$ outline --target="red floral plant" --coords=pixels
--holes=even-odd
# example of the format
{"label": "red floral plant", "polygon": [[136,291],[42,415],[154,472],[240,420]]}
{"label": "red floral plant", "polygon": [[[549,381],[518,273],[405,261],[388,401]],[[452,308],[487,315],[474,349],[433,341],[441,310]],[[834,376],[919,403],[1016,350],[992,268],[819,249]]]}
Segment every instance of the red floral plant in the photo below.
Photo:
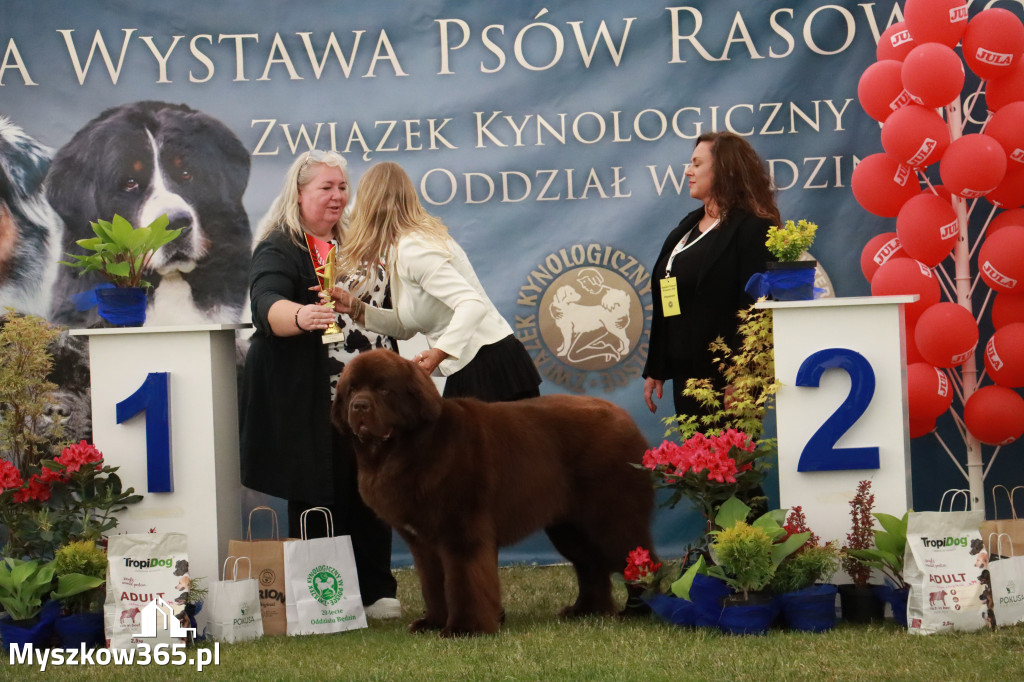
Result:
{"label": "red floral plant", "polygon": [[811,533],[809,537],[802,547],[810,547],[817,546],[820,539],[807,525],[805,516],[800,505],[795,505],[789,511],[786,522],[783,526],[787,533],[783,541],[790,536],[805,532]]}
{"label": "red floral plant", "polygon": [[626,582],[632,584],[639,584],[643,578],[649,577],[653,577],[661,567],[662,563],[654,563],[651,558],[649,550],[638,546],[636,549],[631,551],[627,557],[627,563],[624,570],[624,577]]}
{"label": "red floral plant", "polygon": [[855,585],[866,586],[870,577],[872,568],[844,552],[849,549],[859,550],[872,548],[874,544],[873,523],[872,511],[876,497],[871,492],[871,482],[867,480],[861,480],[858,485],[856,494],[850,502],[852,527],[846,538],[846,543],[842,560],[842,566]]}

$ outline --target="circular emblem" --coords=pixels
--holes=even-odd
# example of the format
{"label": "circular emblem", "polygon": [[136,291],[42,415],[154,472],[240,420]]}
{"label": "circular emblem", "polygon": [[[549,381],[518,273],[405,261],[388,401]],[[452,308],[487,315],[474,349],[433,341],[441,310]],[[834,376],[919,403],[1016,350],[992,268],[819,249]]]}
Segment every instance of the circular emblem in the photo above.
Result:
{"label": "circular emblem", "polygon": [[307,586],[312,597],[325,606],[329,606],[338,602],[343,593],[343,581],[338,571],[331,566],[321,565],[313,569],[307,577]]}
{"label": "circular emblem", "polygon": [[274,583],[276,579],[276,574],[271,568],[266,568],[261,570],[258,577],[259,583],[263,586],[268,586]]}
{"label": "circular emblem", "polygon": [[611,245],[591,243],[573,245],[550,254],[530,271],[519,291],[517,304],[530,308],[530,314],[516,315],[516,333],[526,347],[544,378],[572,392],[581,393],[598,389],[608,392],[624,386],[641,375],[647,354],[646,323],[651,311],[651,275],[638,259]]}

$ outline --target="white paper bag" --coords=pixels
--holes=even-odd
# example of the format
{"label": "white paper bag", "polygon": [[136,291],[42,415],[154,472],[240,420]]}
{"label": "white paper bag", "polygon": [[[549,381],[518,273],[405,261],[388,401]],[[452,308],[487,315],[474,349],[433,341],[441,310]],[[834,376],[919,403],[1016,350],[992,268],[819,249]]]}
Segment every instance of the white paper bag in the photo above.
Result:
{"label": "white paper bag", "polygon": [[910,512],[908,517],[907,540],[905,554],[904,579],[910,587],[908,599],[908,627],[911,633],[926,634],[950,630],[972,631],[991,625],[988,555],[979,531],[985,513],[978,511],[941,511],[937,512]]}
{"label": "white paper bag", "polygon": [[993,599],[993,607],[996,625],[1001,627],[1024,622],[1024,555],[1015,555],[1013,542],[1008,534],[993,534],[988,539],[988,547],[995,552],[989,558],[989,570]]}
{"label": "white paper bag", "polygon": [[[215,639],[230,643],[257,639],[263,635],[263,625],[261,612],[258,581],[251,576],[251,561],[246,557],[236,557],[230,556],[225,560],[222,570],[222,580],[215,582],[210,586],[206,603],[208,611],[208,633]],[[238,574],[240,560],[245,562],[246,577],[240,580]],[[231,579],[228,578],[227,567],[233,559]]]}
{"label": "white paper bag", "polygon": [[[339,632],[368,627],[361,597],[350,536],[333,537],[333,522],[329,510],[318,507],[304,511],[300,517],[301,540],[284,544],[284,563],[287,594],[287,635],[295,635]],[[306,540],[306,516],[311,512],[323,513],[326,517],[329,537]]]}

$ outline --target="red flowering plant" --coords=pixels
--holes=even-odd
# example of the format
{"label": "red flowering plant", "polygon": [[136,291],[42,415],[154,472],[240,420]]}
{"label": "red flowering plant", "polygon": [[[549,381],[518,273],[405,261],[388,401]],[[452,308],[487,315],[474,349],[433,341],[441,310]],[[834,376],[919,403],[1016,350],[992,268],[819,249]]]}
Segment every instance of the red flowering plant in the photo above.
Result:
{"label": "red flowering plant", "polygon": [[[760,488],[768,461],[776,452],[776,439],[762,437],[764,417],[771,406],[777,387],[775,378],[771,318],[770,310],[751,308],[738,312],[739,322],[737,330],[741,344],[735,352],[720,338],[710,345],[725,390],[721,390],[709,379],[689,379],[682,393],[704,407],[702,414],[679,414],[666,420],[670,427],[668,434],[677,434],[681,443],[669,439],[645,454],[642,466],[650,471],[655,487],[673,490],[665,505],[672,508],[685,496],[708,521],[707,532],[714,529],[712,523],[722,503],[734,495],[753,509],[752,517],[767,512],[767,500]],[[702,546],[707,547],[711,536],[705,535]]]}
{"label": "red flowering plant", "polygon": [[875,497],[871,490],[871,480],[861,480],[858,485],[856,493],[849,503],[851,508],[851,531],[847,534],[846,543],[843,548],[842,566],[856,586],[866,586],[871,576],[871,567],[850,554],[850,550],[858,551],[872,548],[874,544],[874,539],[872,510],[874,506]]}
{"label": "red flowering plant", "polygon": [[59,456],[27,467],[28,471],[22,472],[9,461],[0,460],[0,522],[7,535],[1,554],[8,557],[48,560],[53,558],[56,549],[72,541],[85,540],[99,541],[117,525],[116,514],[143,499],[132,488],[124,489],[114,467],[104,464],[102,453],[91,444],[83,441],[64,448]]}

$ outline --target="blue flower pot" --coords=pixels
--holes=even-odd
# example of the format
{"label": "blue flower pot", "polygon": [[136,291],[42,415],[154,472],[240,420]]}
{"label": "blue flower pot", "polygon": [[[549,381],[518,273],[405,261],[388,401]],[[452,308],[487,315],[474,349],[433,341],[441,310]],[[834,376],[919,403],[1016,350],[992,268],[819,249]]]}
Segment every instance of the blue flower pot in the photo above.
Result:
{"label": "blue flower pot", "polygon": [[0,638],[5,652],[9,653],[13,646],[23,647],[28,644],[32,644],[34,648],[45,648],[49,643],[60,608],[58,601],[50,601],[44,604],[36,622],[28,626],[14,623],[6,613],[0,621]]}
{"label": "blue flower pot", "polygon": [[56,622],[56,629],[61,647],[78,649],[83,645],[88,648],[105,646],[104,615],[101,611],[92,613],[76,614],[59,617]]}
{"label": "blue flower pot", "polygon": [[696,608],[694,603],[685,599],[663,594],[654,594],[644,598],[644,602],[648,604],[652,611],[661,618],[673,624],[681,626],[694,626],[696,621]]}
{"label": "blue flower pot", "polygon": [[832,629],[836,622],[836,611],[835,607],[837,588],[834,584],[813,585],[813,586],[792,592],[781,594],[778,598],[784,618],[788,627],[795,630],[813,632],[821,632]]}
{"label": "blue flower pot", "polygon": [[732,593],[731,589],[724,581],[707,575],[697,574],[694,578],[690,591],[690,596],[694,606],[694,624],[699,627],[718,627],[722,616],[723,607],[720,599]]}
{"label": "blue flower pot", "polygon": [[903,627],[907,627],[907,602],[909,594],[909,588],[896,589],[887,584],[885,585],[874,586],[874,592],[882,601],[889,604],[892,611],[893,619],[894,623]]}
{"label": "blue flower pot", "polygon": [[767,633],[778,612],[771,598],[764,595],[750,593],[750,600],[744,603],[728,603],[730,599],[736,599],[735,595],[728,597],[723,597],[723,605],[719,622],[719,629],[726,633],[748,635],[762,635]]}
{"label": "blue flower pot", "polygon": [[98,310],[98,314],[109,323],[120,326],[140,326],[144,324],[146,317],[147,298],[145,289],[139,288],[129,288],[110,287],[95,289]]}

